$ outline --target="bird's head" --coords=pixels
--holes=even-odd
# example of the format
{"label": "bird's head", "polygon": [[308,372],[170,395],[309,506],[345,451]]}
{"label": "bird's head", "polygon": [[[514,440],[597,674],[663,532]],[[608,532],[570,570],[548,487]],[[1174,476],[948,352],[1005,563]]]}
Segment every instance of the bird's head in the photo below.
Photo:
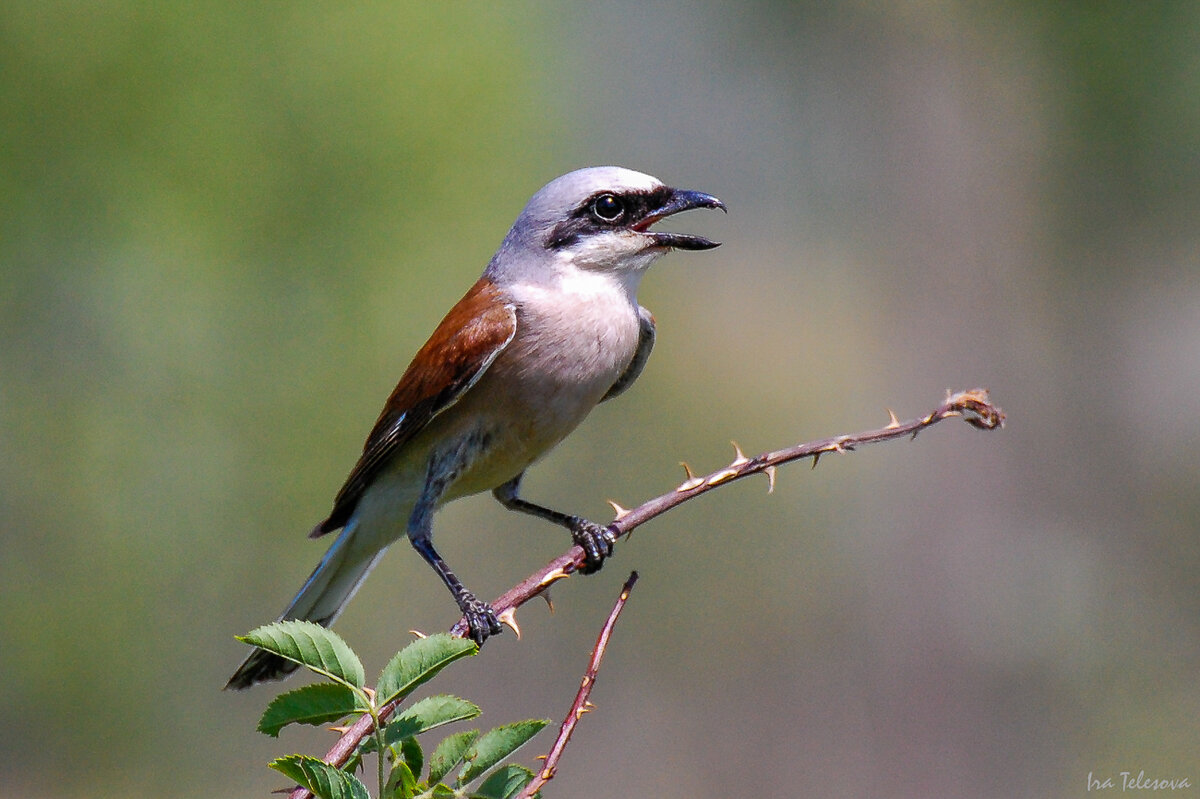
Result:
{"label": "bird's head", "polygon": [[523,270],[520,263],[638,275],[669,249],[704,250],[718,246],[718,242],[696,235],[651,230],[656,221],[693,208],[726,208],[715,196],[700,192],[670,188],[652,176],[619,167],[605,166],[576,170],[551,181],[532,197],[508,234],[491,268]]}

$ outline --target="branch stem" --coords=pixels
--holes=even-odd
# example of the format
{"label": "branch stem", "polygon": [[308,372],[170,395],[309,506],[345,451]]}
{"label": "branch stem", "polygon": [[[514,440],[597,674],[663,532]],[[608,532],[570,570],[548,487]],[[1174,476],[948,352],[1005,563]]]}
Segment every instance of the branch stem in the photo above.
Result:
{"label": "branch stem", "polygon": [[542,770],[522,790],[515,799],[529,799],[556,775],[558,763],[580,719],[592,709],[589,697],[597,679],[599,668],[617,620],[638,578],[638,574],[635,570],[630,574],[599,635],[580,686],[570,709],[560,726],[559,733],[545,759]]}
{"label": "branch stem", "polygon": [[[851,452],[860,446],[908,437],[914,438],[923,430],[949,418],[960,418],[976,428],[990,430],[1002,427],[1005,419],[1002,410],[992,404],[985,388],[947,394],[941,405],[922,417],[901,423],[892,414],[890,423],[882,428],[805,443],[748,458],[737,449],[735,458],[728,466],[703,476],[695,476],[687,468],[687,479],[673,490],[649,500],[630,510],[618,509],[616,518],[610,526],[619,537],[624,537],[641,525],[683,503],[726,484],[757,474],[766,474],[773,490],[776,467],[780,465],[812,457],[814,467],[822,454]],[[542,593],[553,583],[579,570],[586,562],[582,548],[573,546],[490,603],[498,616],[508,614]],[[364,738],[371,734],[375,725],[386,723],[400,702],[394,701],[379,708],[377,721],[366,713],[347,729],[326,755],[325,762],[338,767],[344,765]],[[465,618],[459,620],[449,632],[460,637],[466,635],[467,625]],[[298,787],[290,795],[290,799],[308,799],[309,791]]]}

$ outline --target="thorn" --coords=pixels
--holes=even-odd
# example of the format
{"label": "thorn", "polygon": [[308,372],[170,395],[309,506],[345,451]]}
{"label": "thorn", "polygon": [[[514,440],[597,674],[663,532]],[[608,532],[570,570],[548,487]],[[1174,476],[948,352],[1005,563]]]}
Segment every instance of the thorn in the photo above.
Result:
{"label": "thorn", "polygon": [[546,768],[539,774],[539,778],[547,782],[554,777],[555,771],[553,768]]}
{"label": "thorn", "polygon": [[606,501],[613,508],[615,515],[615,521],[619,521],[629,514],[629,510],[623,507],[611,499]]}
{"label": "thorn", "polygon": [[708,478],[706,482],[709,486],[713,486],[725,482],[739,476],[739,471],[734,468],[726,468]]}
{"label": "thorn", "polygon": [[548,755],[544,754],[540,755],[537,755],[535,759],[539,760],[544,761],[548,759]]}
{"label": "thorn", "polygon": [[365,686],[361,689],[369,696],[367,697],[374,703],[376,696],[374,689]]}
{"label": "thorn", "polygon": [[598,707],[594,703],[589,700],[586,700],[584,705],[589,711]]}
{"label": "thorn", "polygon": [[772,494],[774,490],[775,486],[776,467],[773,465],[765,468],[764,471],[768,478],[769,482],[768,494]]}
{"label": "thorn", "polygon": [[730,465],[732,467],[737,467],[749,462],[749,460],[745,455],[736,441],[730,441],[735,450],[735,458]]}
{"label": "thorn", "polygon": [[884,429],[894,429],[900,427],[901,424],[894,412],[890,408],[886,408],[890,420]]}
{"label": "thorn", "polygon": [[518,640],[521,640],[521,631],[515,619],[515,609],[509,608],[496,616],[499,621],[512,629],[516,635]]}
{"label": "thorn", "polygon": [[576,712],[576,718],[577,720],[582,717],[585,713],[591,712],[591,709],[586,707],[580,707]]}
{"label": "thorn", "polygon": [[544,577],[539,586],[544,589],[559,580],[568,578],[571,575],[559,568],[558,570],[551,572]]}
{"label": "thorn", "polygon": [[818,451],[813,454],[813,457],[811,469],[815,470],[819,461],[822,452]]}
{"label": "thorn", "polygon": [[553,602],[548,589],[542,591],[540,595],[546,603],[549,609],[549,611],[552,615],[554,612],[554,607]]}
{"label": "thorn", "polygon": [[695,476],[690,467],[686,462],[680,462],[680,464],[685,470],[687,480],[676,488],[676,492],[686,492],[694,489],[704,484],[704,480]]}
{"label": "thorn", "polygon": [[423,639],[428,637],[426,634],[418,630],[410,629],[408,632],[415,637],[419,639]]}
{"label": "thorn", "polygon": [[348,726],[332,726],[327,729],[340,735],[348,731],[352,727]]}

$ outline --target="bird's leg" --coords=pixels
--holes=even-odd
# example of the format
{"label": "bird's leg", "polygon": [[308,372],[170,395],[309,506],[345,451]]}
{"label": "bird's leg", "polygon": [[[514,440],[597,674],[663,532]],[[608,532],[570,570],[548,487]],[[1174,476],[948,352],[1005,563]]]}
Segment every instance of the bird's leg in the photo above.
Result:
{"label": "bird's leg", "polygon": [[436,456],[431,460],[425,486],[408,522],[408,536],[413,547],[435,571],[450,591],[468,623],[469,637],[481,646],[489,636],[501,632],[502,627],[492,607],[469,591],[437,552],[432,543],[432,518],[438,501],[448,485],[460,474],[464,465],[464,448],[459,448],[446,457]]}
{"label": "bird's leg", "polygon": [[518,496],[519,484],[523,473],[493,490],[493,495],[505,508],[531,515],[551,522],[567,529],[571,532],[573,542],[581,547],[585,554],[585,564],[581,571],[586,574],[598,571],[602,566],[605,559],[612,554],[617,535],[611,527],[605,527],[578,516],[565,514],[525,500]]}
{"label": "bird's leg", "polygon": [[436,551],[428,534],[415,536],[409,535],[413,546],[434,569],[453,595],[455,600],[468,622],[469,635],[480,647],[489,636],[501,632],[502,628],[494,611],[489,604],[479,599],[465,587]]}

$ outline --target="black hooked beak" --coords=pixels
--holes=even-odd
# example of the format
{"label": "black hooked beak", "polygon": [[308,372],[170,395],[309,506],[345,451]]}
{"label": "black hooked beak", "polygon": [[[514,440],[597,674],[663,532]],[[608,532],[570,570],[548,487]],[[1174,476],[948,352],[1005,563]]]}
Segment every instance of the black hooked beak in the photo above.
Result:
{"label": "black hooked beak", "polygon": [[644,218],[631,227],[635,230],[645,233],[654,239],[654,246],[688,250],[705,250],[717,247],[721,243],[699,236],[687,234],[648,231],[649,226],[662,219],[681,212],[697,208],[717,208],[727,212],[726,206],[716,197],[702,192],[686,190],[672,190],[667,200],[659,207],[650,211]]}

